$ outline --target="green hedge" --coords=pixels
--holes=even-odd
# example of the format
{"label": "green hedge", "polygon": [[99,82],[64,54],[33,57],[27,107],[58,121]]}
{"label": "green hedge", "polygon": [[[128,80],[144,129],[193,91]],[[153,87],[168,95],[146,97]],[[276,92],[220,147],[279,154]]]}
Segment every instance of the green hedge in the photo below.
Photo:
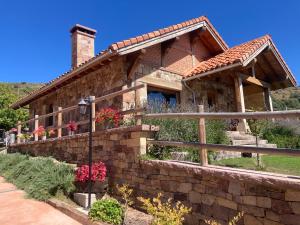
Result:
{"label": "green hedge", "polygon": [[46,200],[54,196],[59,192],[63,192],[67,195],[75,189],[73,182],[74,182],[74,171],[72,167],[64,163],[55,162],[52,158],[36,157],[30,157],[26,155],[22,155],[17,153],[15,154],[0,155],[0,174],[5,177],[7,181],[12,183],[16,185],[19,189],[23,189],[28,195],[30,197],[40,200]]}

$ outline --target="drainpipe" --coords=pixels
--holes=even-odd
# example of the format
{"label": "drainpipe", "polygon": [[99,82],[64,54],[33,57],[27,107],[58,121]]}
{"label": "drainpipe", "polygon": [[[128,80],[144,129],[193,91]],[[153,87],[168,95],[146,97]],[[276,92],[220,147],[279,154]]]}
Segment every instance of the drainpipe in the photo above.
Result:
{"label": "drainpipe", "polygon": [[186,81],[182,80],[182,82],[187,89],[192,93],[193,99],[193,104],[196,105],[196,101],[195,94],[194,90],[186,84]]}

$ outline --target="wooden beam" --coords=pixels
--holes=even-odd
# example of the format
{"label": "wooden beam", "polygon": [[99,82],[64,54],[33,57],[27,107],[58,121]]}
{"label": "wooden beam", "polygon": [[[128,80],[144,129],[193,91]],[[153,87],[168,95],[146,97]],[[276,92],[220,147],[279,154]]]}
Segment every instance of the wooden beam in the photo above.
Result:
{"label": "wooden beam", "polygon": [[131,80],[132,79],[134,74],[136,70],[140,64],[141,60],[143,57],[143,56],[146,52],[146,50],[144,49],[142,49],[133,60],[132,64],[131,65],[128,69],[127,74],[127,79]]}
{"label": "wooden beam", "polygon": [[271,85],[268,83],[263,81],[251,76],[245,74],[239,73],[239,74],[243,80],[243,81],[253,84],[266,88],[270,88]]}

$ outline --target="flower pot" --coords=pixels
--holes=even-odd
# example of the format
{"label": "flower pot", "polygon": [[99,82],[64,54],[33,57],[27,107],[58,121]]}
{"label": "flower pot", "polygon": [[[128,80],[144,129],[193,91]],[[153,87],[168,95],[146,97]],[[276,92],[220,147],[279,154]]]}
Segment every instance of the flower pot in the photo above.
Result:
{"label": "flower pot", "polygon": [[69,130],[68,133],[69,136],[73,136],[75,133],[75,131],[73,131]]}
{"label": "flower pot", "polygon": [[48,138],[46,136],[42,136],[42,140],[46,140]]}
{"label": "flower pot", "polygon": [[103,125],[103,129],[112,129],[114,126],[113,122],[111,121],[104,121]]}
{"label": "flower pot", "polygon": [[[92,181],[92,191],[90,192],[98,194],[101,193],[105,193],[107,190],[108,186],[108,182],[107,177],[103,182],[97,181]],[[84,193],[88,193],[88,181],[84,182],[75,181],[76,192]]]}

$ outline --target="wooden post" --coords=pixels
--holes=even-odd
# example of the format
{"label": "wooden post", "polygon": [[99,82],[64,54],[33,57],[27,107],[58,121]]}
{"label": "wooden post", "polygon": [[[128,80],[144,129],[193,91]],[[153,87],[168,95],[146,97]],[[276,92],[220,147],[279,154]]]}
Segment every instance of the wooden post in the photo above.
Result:
{"label": "wooden post", "polygon": [[21,123],[22,122],[18,121],[17,126],[17,143],[20,143],[21,129]]}
{"label": "wooden post", "polygon": [[[235,91],[236,97],[237,111],[240,112],[245,112],[245,104],[244,97],[243,86],[241,76],[237,74],[234,78]],[[247,124],[246,120],[245,119],[241,119],[238,121],[240,121],[238,126],[238,130],[244,132],[245,132],[249,130]]]}
{"label": "wooden post", "polygon": [[272,100],[270,92],[270,88],[264,88],[264,94],[266,106],[267,106],[267,110],[271,111],[271,112],[273,111],[273,107]]}
{"label": "wooden post", "polygon": [[[199,143],[202,144],[206,144],[206,133],[205,124],[205,120],[204,118],[200,118],[199,121]],[[199,153],[199,157],[202,166],[206,166],[208,165],[207,150],[206,148],[200,147]],[[201,113],[205,112],[204,111],[204,107],[203,105],[199,105],[198,107],[198,111]]]}
{"label": "wooden post", "polygon": [[[38,129],[39,125],[39,116],[37,115],[35,115],[34,130],[36,131]],[[38,135],[36,132],[34,135],[34,141],[38,141]]]}
{"label": "wooden post", "polygon": [[[147,87],[145,83],[145,86],[146,87],[135,90],[135,109],[139,109],[143,107],[147,97]],[[136,119],[136,125],[142,125],[142,118],[140,117],[141,113],[139,112],[135,114],[137,115]],[[135,84],[135,86],[140,85],[141,83],[140,81],[136,81]]]}
{"label": "wooden post", "polygon": [[62,137],[62,111],[61,113],[62,107],[58,107],[57,122],[57,136],[58,138]]}
{"label": "wooden post", "polygon": [[91,107],[92,111],[92,116],[91,114],[92,118],[92,132],[95,132],[96,128],[96,120],[95,122],[96,117],[96,113],[95,100],[95,96],[90,96]]}

